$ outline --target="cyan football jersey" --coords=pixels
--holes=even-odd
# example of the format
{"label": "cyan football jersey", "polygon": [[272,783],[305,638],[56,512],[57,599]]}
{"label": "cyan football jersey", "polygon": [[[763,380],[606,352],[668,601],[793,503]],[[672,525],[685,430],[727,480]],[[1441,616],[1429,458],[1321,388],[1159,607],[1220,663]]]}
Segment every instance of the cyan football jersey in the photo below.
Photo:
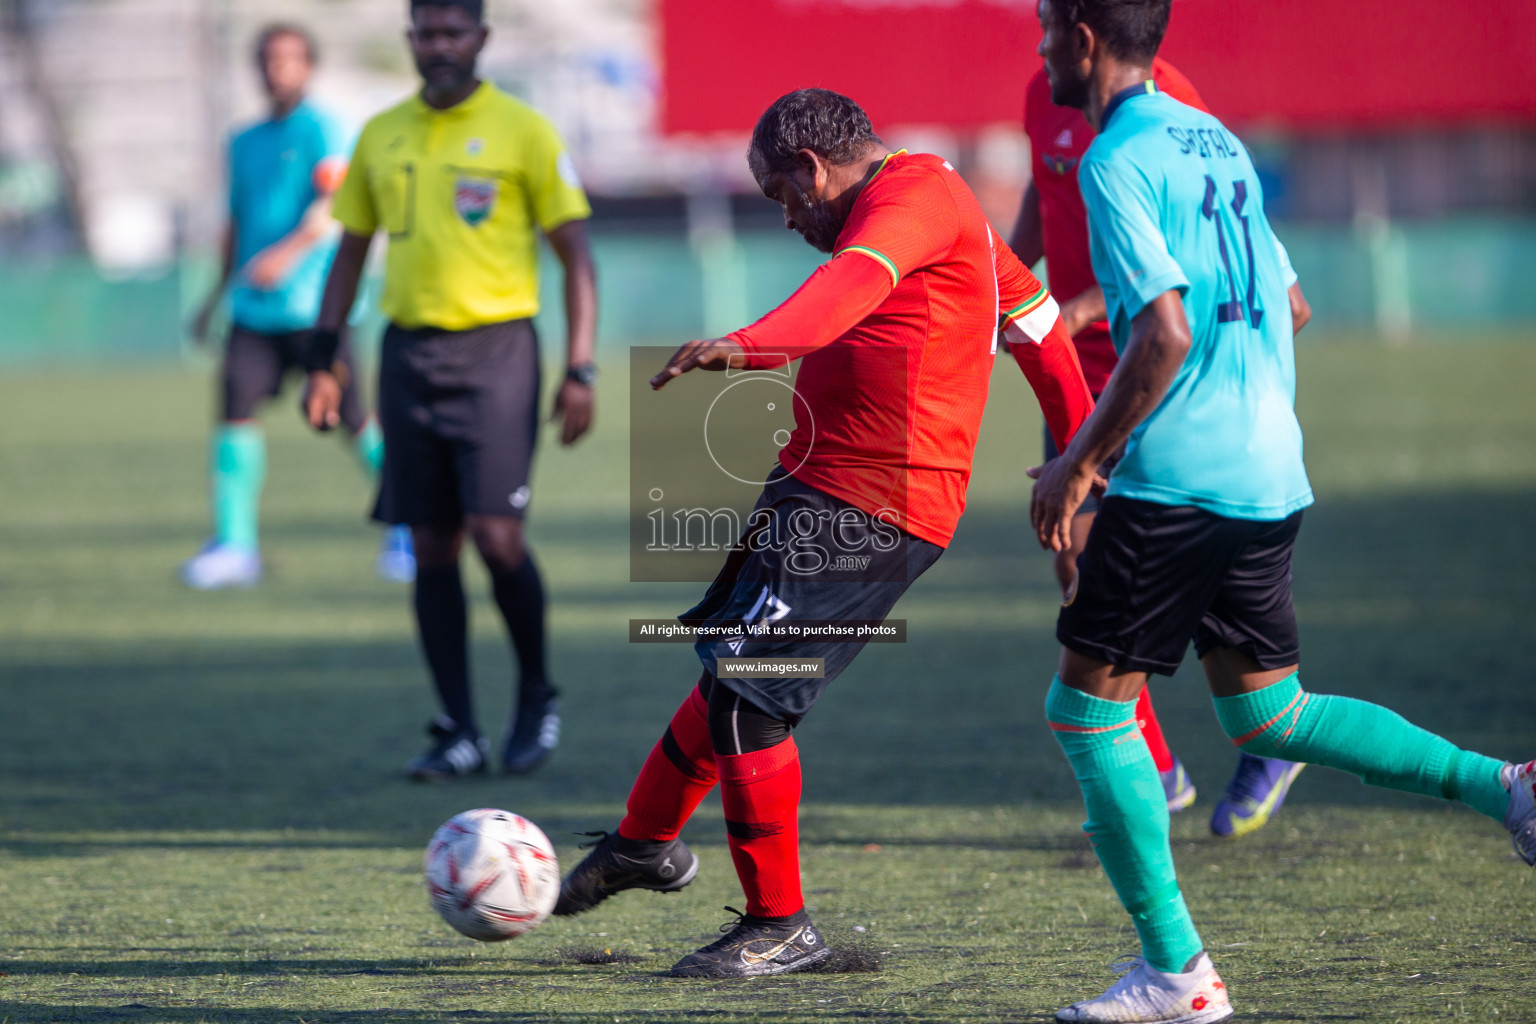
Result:
{"label": "cyan football jersey", "polygon": [[346,150],[333,120],[306,101],[280,120],[265,120],[236,135],[230,145],[230,213],[236,229],[235,275],[231,292],[232,319],[237,326],[263,333],[284,333],[312,327],[318,314],[324,283],[336,246],[334,239],[318,243],[274,290],[253,288],[243,271],[254,256],[298,227],[317,196],[315,177],[318,165],[330,158],[344,159]]}
{"label": "cyan football jersey", "polygon": [[1105,110],[1102,129],[1082,160],[1078,177],[1089,220],[1092,265],[1104,292],[1114,345],[1122,354],[1129,341],[1132,321],[1152,299],[1173,288],[1181,291],[1193,345],[1161,405],[1132,433],[1124,458],[1112,475],[1108,493],[1169,505],[1194,505],[1229,518],[1277,520],[1309,505],[1313,501],[1303,462],[1301,429],[1294,413],[1295,365],[1288,289],[1297,279],[1264,214],[1261,186],[1245,148],[1216,118],[1166,97],[1149,81],[1116,97]]}

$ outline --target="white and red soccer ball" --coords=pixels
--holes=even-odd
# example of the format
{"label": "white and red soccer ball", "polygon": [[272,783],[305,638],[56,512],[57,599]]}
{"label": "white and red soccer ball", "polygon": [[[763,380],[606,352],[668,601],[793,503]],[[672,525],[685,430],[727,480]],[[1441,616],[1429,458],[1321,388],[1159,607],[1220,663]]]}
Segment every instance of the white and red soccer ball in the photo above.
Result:
{"label": "white and red soccer ball", "polygon": [[431,903],[445,921],[462,934],[481,941],[503,941],[529,932],[549,917],[559,894],[560,878],[556,856],[546,835],[534,824],[516,814],[501,809],[481,808],[456,814],[437,830],[426,850],[424,868]]}

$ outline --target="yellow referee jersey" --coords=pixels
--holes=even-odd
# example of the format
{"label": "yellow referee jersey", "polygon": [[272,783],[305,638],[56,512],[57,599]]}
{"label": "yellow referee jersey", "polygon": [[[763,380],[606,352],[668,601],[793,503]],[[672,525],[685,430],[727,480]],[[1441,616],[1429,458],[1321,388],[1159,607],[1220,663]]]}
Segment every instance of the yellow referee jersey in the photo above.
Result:
{"label": "yellow referee jersey", "polygon": [[553,126],[538,112],[485,82],[463,102],[447,110],[434,109],[417,96],[369,120],[360,137],[346,179],[334,198],[333,215],[349,232],[367,236],[382,228],[389,236],[382,309],[399,326],[462,330],[538,313],[538,261],[536,228],[547,232],[567,222],[590,216],[590,208],[570,157]]}

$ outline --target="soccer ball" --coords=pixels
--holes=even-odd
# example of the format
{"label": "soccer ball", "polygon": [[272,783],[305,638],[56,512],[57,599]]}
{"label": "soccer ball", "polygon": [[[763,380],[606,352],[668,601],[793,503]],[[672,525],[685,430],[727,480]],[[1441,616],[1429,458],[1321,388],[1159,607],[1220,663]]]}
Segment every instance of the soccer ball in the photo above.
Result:
{"label": "soccer ball", "polygon": [[505,810],[482,808],[456,814],[437,830],[427,848],[424,861],[425,879],[432,905],[453,928],[471,938],[486,942],[510,939],[532,930],[549,916],[558,898],[560,876],[555,854],[546,834],[530,821]]}

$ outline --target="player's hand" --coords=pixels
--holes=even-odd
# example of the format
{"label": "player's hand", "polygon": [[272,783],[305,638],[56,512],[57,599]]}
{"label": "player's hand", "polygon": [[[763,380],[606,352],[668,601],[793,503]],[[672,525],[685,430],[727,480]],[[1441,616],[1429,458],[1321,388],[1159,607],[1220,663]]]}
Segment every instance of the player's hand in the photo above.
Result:
{"label": "player's hand", "polygon": [[280,245],[273,245],[254,256],[247,267],[244,276],[251,286],[260,290],[275,290],[288,275],[291,268],[292,260],[289,251]]}
{"label": "player's hand", "polygon": [[208,345],[212,322],[218,306],[217,301],[211,301],[203,306],[190,323],[188,329],[191,339],[199,346]]}
{"label": "player's hand", "polygon": [[340,409],[343,391],[341,383],[333,374],[323,371],[317,371],[309,374],[301,401],[301,407],[308,424],[317,431],[328,431],[340,424]]}
{"label": "player's hand", "polygon": [[1071,521],[1089,494],[1102,494],[1108,482],[1101,475],[1064,458],[1056,458],[1040,466],[1030,468],[1027,473],[1036,483],[1032,493],[1030,511],[1031,524],[1042,547],[1058,552],[1071,548]]}
{"label": "player's hand", "polygon": [[561,420],[561,444],[570,446],[590,429],[594,415],[594,393],[592,388],[577,381],[568,379],[563,383],[555,398],[551,421]]}
{"label": "player's hand", "polygon": [[653,389],[659,390],[671,380],[694,369],[718,371],[727,369],[734,357],[739,359],[743,350],[735,343],[724,338],[718,339],[690,341],[677,350],[663,370],[651,378],[650,383]]}

